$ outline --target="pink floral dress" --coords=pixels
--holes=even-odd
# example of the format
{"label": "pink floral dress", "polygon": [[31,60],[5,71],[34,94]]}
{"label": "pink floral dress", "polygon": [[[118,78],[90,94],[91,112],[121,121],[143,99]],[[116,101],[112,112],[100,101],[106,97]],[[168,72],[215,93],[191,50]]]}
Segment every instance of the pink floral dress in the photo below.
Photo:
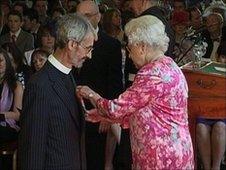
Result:
{"label": "pink floral dress", "polygon": [[180,170],[185,169],[189,170],[194,169],[192,140],[190,136],[188,124],[187,105],[188,89],[185,77],[180,69],[170,57],[163,57],[158,60],[142,67],[136,75],[133,85],[120,95],[118,99],[113,100],[99,99],[97,103],[97,108],[107,114],[105,115],[114,122],[120,122],[123,127],[129,127],[130,131],[131,145],[132,149],[133,165],[133,170]]}

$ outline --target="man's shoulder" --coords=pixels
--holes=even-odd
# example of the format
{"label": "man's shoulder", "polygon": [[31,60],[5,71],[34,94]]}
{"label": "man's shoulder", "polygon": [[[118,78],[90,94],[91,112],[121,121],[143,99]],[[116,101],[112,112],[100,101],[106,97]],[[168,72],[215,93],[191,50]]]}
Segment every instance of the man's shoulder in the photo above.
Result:
{"label": "man's shoulder", "polygon": [[31,38],[33,38],[33,35],[32,34],[25,31],[21,29],[20,35],[21,34],[23,36]]}
{"label": "man's shoulder", "polygon": [[104,42],[104,45],[106,41],[106,45],[112,46],[110,45],[116,44],[116,45],[120,44],[120,41],[106,34],[106,33],[102,31],[101,30],[98,36],[98,37],[100,40],[100,41]]}
{"label": "man's shoulder", "polygon": [[41,70],[37,72],[33,75],[31,77],[28,83],[29,84],[35,84],[40,86],[44,86],[48,84],[49,80],[50,82],[48,71],[49,73],[49,68],[48,64],[45,64]]}
{"label": "man's shoulder", "polygon": [[148,15],[152,15],[156,17],[161,20],[164,24],[168,22],[167,21],[165,17],[165,12],[162,8],[155,6],[152,7],[146,10],[142,13],[141,14],[140,16]]}

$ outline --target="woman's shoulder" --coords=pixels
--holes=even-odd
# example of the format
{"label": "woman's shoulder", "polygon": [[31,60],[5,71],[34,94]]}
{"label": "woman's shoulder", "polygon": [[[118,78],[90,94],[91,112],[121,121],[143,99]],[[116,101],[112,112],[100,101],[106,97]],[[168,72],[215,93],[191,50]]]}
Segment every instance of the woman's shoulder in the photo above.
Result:
{"label": "woman's shoulder", "polygon": [[153,71],[151,70],[155,69],[159,70],[164,68],[164,65],[173,64],[175,63],[176,64],[173,60],[173,59],[167,56],[164,56],[155,61],[149,63],[144,66],[140,69],[140,72],[147,71]]}
{"label": "woman's shoulder", "polygon": [[138,79],[141,78],[147,77],[148,79],[152,79],[154,77],[161,79],[165,77],[166,76],[170,76],[174,74],[175,73],[179,73],[180,68],[177,65],[173,60],[173,59],[167,56],[165,56],[160,59],[154,62],[149,63],[145,65],[145,66],[140,69],[136,76]]}

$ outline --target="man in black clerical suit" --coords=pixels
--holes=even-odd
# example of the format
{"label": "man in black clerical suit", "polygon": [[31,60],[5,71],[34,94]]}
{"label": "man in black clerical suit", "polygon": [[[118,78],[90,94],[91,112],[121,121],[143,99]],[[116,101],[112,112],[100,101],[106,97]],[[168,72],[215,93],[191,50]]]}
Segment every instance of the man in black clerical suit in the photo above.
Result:
{"label": "man in black clerical suit", "polygon": [[80,67],[86,58],[89,56],[92,49],[94,40],[96,35],[93,28],[87,19],[77,14],[69,14],[64,16],[58,21],[57,36],[57,48],[54,54],[50,55],[47,62],[41,70],[31,78],[25,90],[21,116],[21,130],[19,136],[18,159],[19,169],[24,170],[82,170],[86,169],[84,128],[84,116],[75,94],[75,84],[73,80],[73,77],[70,72],[73,66],[76,67]]}
{"label": "man in black clerical suit", "polygon": [[[86,85],[93,89],[104,97],[110,99],[116,98],[122,91],[123,87],[122,78],[122,62],[121,45],[119,41],[109,36],[99,29],[98,24],[100,21],[101,16],[97,5],[93,1],[87,0],[81,2],[77,7],[77,11],[85,16],[89,19],[96,31],[98,38],[94,43],[94,49],[92,52],[92,58],[84,63],[82,68],[79,70],[78,79],[79,84]],[[109,128],[104,128],[110,126],[103,123],[92,123],[86,122],[86,144],[87,166],[87,170],[103,170],[105,163],[105,151],[106,133],[99,133],[101,130]]]}

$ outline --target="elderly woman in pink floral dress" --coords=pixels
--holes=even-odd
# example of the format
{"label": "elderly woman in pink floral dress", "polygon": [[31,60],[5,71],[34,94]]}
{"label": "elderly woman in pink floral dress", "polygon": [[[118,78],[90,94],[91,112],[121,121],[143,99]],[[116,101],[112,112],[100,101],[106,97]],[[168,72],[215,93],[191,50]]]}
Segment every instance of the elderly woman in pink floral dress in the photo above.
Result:
{"label": "elderly woman in pink floral dress", "polygon": [[105,99],[86,86],[82,86],[78,87],[77,92],[78,96],[90,100],[97,109],[87,111],[87,119],[91,121],[98,121],[103,120],[120,123],[124,127],[130,127],[130,132],[131,144],[132,148],[133,166],[133,170],[150,170],[154,169],[171,170],[194,169],[193,154],[193,149],[188,125],[187,112],[187,107],[188,87],[184,76],[180,69],[170,57],[164,56],[164,53],[167,49],[169,40],[165,32],[164,24],[154,16],[148,15],[131,20],[126,26],[125,31],[128,38],[128,47],[129,54],[135,65],[139,70],[134,79],[133,85],[120,95],[118,99],[110,100]]}

